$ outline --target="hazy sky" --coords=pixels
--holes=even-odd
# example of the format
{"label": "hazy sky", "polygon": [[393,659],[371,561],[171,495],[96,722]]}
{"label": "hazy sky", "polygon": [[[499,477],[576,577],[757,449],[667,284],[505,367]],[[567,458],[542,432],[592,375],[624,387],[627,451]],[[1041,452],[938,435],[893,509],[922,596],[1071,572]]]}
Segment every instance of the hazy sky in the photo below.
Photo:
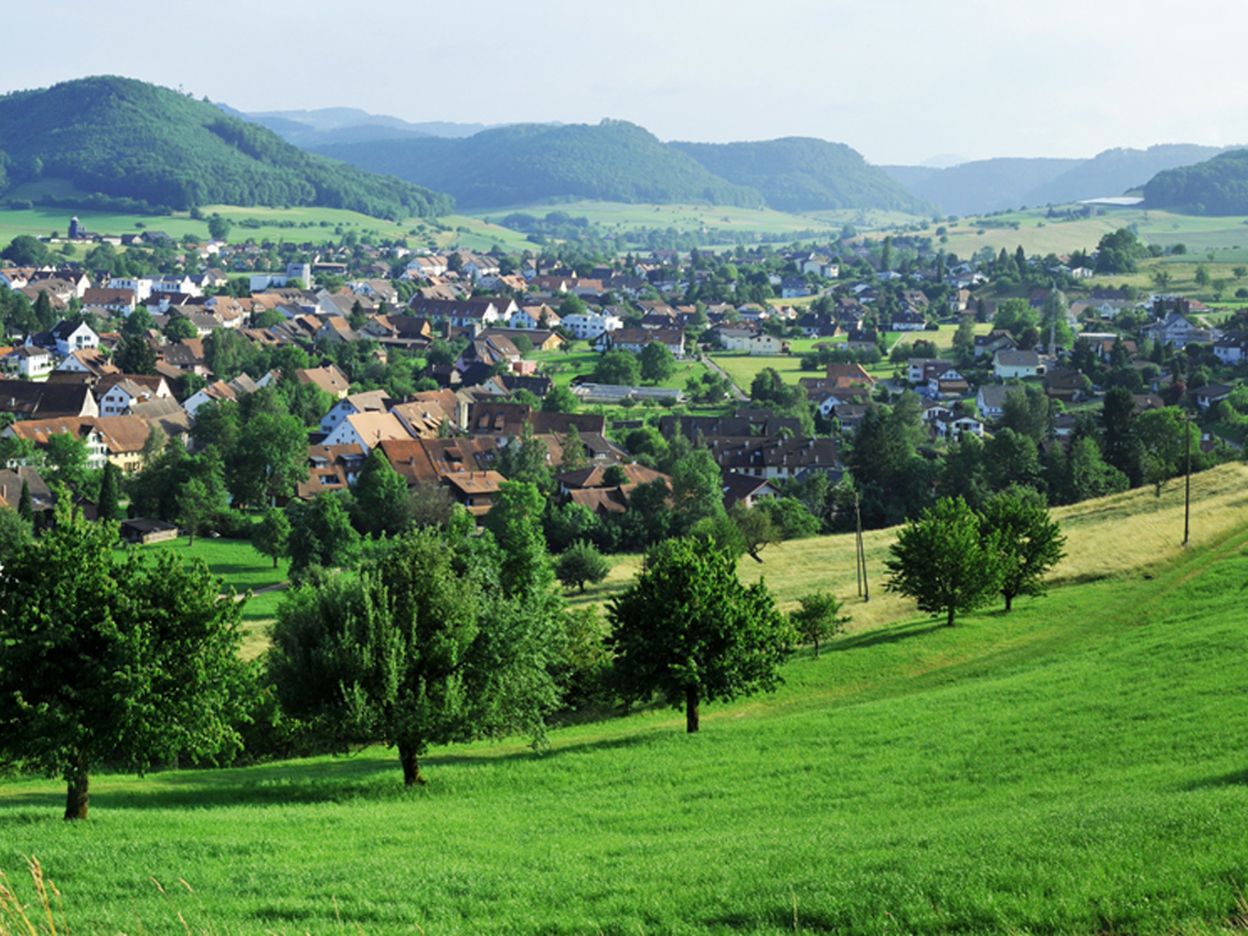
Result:
{"label": "hazy sky", "polygon": [[36,87],[87,74],[122,74],[184,89],[248,111],[348,105],[414,120],[595,122],[605,116],[633,120],[665,139],[724,140],[806,135],[846,142],[875,162],[918,162],[939,154],[1084,156],[1112,146],[1143,146],[1158,142],[1248,143],[1248,72],[1242,63],[1248,13],[1246,0],[872,0],[625,0],[474,0],[470,3],[381,0],[218,0],[209,4],[167,0],[46,0],[5,10],[0,90]]}

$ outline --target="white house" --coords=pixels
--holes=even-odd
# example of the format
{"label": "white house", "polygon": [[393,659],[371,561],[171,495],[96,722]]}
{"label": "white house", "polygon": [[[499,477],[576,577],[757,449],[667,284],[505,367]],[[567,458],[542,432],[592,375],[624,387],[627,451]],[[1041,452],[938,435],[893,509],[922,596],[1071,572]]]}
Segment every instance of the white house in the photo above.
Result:
{"label": "white house", "polygon": [[114,277],[110,277],[108,284],[108,289],[129,290],[133,292],[136,302],[143,302],[151,296],[153,284],[152,279],[148,278]]}
{"label": "white house", "polygon": [[391,401],[385,390],[379,390],[351,394],[338,401],[322,419],[320,423],[321,430],[328,434],[333,432],[347,417],[361,413],[387,412]]}
{"label": "white house", "polygon": [[773,335],[737,329],[722,329],[719,333],[720,342],[726,350],[737,351],[744,351],[751,355],[774,355],[783,353],[787,348],[787,343]]}
{"label": "white house", "polygon": [[1214,345],[1213,352],[1220,362],[1227,365],[1237,365],[1244,361],[1246,348],[1248,348],[1248,336],[1239,335],[1221,337]]}
{"label": "white house", "polygon": [[55,342],[56,350],[60,356],[65,356],[75,351],[98,348],[100,341],[98,334],[85,323],[76,324],[70,320],[63,320],[52,329],[50,334]]}
{"label": "white house", "polygon": [[366,412],[347,415],[321,443],[326,446],[341,445],[359,445],[366,454],[383,441],[390,440],[403,440],[412,438],[400,420],[391,413]]}
{"label": "white house", "polygon": [[100,386],[107,387],[99,398],[100,416],[129,415],[132,405],[153,399],[168,398],[173,395],[163,377],[154,377],[131,375],[126,375],[114,382],[102,381]]}
{"label": "white house", "polygon": [[161,277],[153,281],[151,289],[152,293],[179,293],[194,297],[202,297],[202,290],[189,275],[184,274],[180,276],[174,275]]}
{"label": "white house", "polygon": [[582,313],[565,316],[562,321],[562,326],[572,334],[575,338],[585,340],[593,340],[607,332],[611,332],[622,328],[624,322],[616,315],[591,312]]}
{"label": "white house", "polygon": [[1041,376],[1045,373],[1046,368],[1038,352],[1031,350],[1026,351],[1016,350],[998,350],[994,356],[993,361],[994,374],[1001,380],[1018,379]]}
{"label": "white house", "polygon": [[976,406],[981,417],[986,420],[994,420],[1003,416],[1006,397],[1011,388],[1001,384],[985,384],[979,388],[976,398]]}
{"label": "white house", "polygon": [[46,349],[36,346],[23,346],[11,350],[0,359],[0,364],[6,372],[15,373],[30,380],[38,380],[45,379],[52,372],[54,363],[52,354]]}

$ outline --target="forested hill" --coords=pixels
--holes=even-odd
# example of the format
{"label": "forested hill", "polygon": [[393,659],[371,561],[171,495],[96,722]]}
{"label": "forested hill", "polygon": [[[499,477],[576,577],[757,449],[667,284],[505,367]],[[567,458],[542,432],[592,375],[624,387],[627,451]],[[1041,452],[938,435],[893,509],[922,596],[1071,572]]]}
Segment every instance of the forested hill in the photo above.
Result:
{"label": "forested hill", "polygon": [[676,142],[671,145],[694,158],[711,172],[733,183],[757,189],[771,207],[786,211],[799,211],[867,208],[925,213],[932,209],[930,204],[908,192],[882,169],[868,164],[859,153],[847,145],[807,137],[788,137],[766,141],[717,144]]}
{"label": "forested hill", "polygon": [[1198,164],[1161,172],[1148,181],[1143,190],[1146,205],[1151,208],[1171,208],[1196,214],[1223,215],[1248,214],[1248,149],[1236,149],[1216,156]]}
{"label": "forested hill", "polygon": [[732,184],[711,174],[691,157],[664,144],[643,128],[623,121],[607,120],[595,125],[573,124],[561,126],[522,124],[490,129],[463,139],[407,139],[317,147],[316,151],[376,172],[382,172],[453,194],[461,208],[505,207],[561,198],[579,198],[626,202],[678,203],[691,202],[762,208],[763,198],[757,191]]}
{"label": "forested hill", "polygon": [[119,77],[91,77],[43,89],[0,95],[0,196],[18,197],[24,189],[59,190],[54,186],[29,184],[61,179],[66,204],[76,200],[85,205],[130,202],[136,207],[185,209],[205,204],[264,205],[311,205],[351,209],[379,217],[398,218],[446,213],[453,206],[450,199],[407,182],[374,174],[291,146],[267,129],[230,116],[216,106],[155,85]]}

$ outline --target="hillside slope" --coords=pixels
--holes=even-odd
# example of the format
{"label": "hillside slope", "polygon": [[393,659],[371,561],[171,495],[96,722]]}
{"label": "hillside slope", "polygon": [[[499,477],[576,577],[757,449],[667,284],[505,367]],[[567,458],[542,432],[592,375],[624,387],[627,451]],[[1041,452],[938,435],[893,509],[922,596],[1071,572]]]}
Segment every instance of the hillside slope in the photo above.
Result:
{"label": "hillside slope", "polygon": [[1119,148],[1105,151],[1081,163],[1027,194],[1022,203],[1030,205],[1055,204],[1105,196],[1117,196],[1143,185],[1159,172],[1178,167],[1196,164],[1223,151],[1217,147],[1183,144],[1167,144],[1141,149]]}
{"label": "hillside slope", "polygon": [[969,162],[941,170],[918,173],[911,171],[914,167],[883,167],[914,196],[937,205],[943,212],[959,215],[970,215],[1017,208],[1025,204],[1028,193],[1053,181],[1083,161],[1074,159],[1017,158],[995,158]]}
{"label": "hillside slope", "polygon": [[[16,883],[25,855],[36,854],[64,894],[65,914],[79,933],[177,929],[217,932],[505,933],[510,932],[1212,933],[1243,929],[1248,878],[1242,831],[1248,821],[1248,715],[1242,605],[1248,573],[1248,513],[1214,534],[1204,529],[1213,512],[1199,500],[1195,516],[1202,543],[1140,569],[1058,587],[1048,597],[966,617],[951,629],[920,619],[837,639],[817,660],[803,651],[785,669],[786,684],[773,696],[708,709],[699,736],[685,737],[676,714],[661,709],[555,731],[544,755],[519,742],[441,748],[428,760],[430,787],[404,793],[393,755],[380,751],[231,770],[169,772],[140,779],[101,776],[93,786],[94,818],[82,825],[61,822],[59,782],[0,781],[0,865]],[[1230,466],[1219,482],[1243,478],[1244,466]]]}
{"label": "hillside slope", "polygon": [[41,179],[65,179],[80,192],[83,204],[99,203],[99,197],[131,200],[141,206],[163,206],[182,209],[204,204],[261,205],[309,205],[349,209],[376,216],[395,218],[446,213],[451,207],[451,200],[405,181],[380,176],[298,149],[264,128],[233,118],[214,105],[160,87],[125,78],[93,77],[59,84],[47,89],[17,92],[0,97],[0,164],[7,164],[8,183],[13,185]]}
{"label": "hillside slope", "polygon": [[1143,188],[1146,206],[1150,208],[1166,208],[1194,214],[1223,215],[1248,214],[1248,149],[1238,149],[1223,153],[1198,164],[1157,173]]}
{"label": "hillside slope", "polygon": [[790,137],[767,141],[718,144],[675,142],[670,145],[690,155],[711,172],[733,183],[757,189],[773,209],[793,212],[863,208],[921,213],[930,211],[932,206],[912,195],[880,168],[869,165],[859,153],[847,145],[811,138]]}
{"label": "hillside slope", "polygon": [[487,130],[463,139],[404,139],[318,147],[315,151],[375,172],[382,172],[452,194],[462,209],[503,207],[552,200],[577,198],[624,202],[702,203],[763,207],[762,195],[752,189],[733,185],[713,175],[688,155],[667,146],[643,128],[623,121],[604,121],[596,125],[515,125]]}

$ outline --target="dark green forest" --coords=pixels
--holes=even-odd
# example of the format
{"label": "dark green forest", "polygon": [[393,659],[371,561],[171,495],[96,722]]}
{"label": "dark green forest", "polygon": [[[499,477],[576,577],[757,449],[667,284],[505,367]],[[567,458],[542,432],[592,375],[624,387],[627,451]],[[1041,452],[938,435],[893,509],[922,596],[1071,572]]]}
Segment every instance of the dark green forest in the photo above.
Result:
{"label": "dark green forest", "polygon": [[856,209],[876,209],[926,213],[931,212],[931,205],[908,192],[882,169],[868,164],[858,152],[846,145],[812,138],[790,137],[776,140],[719,144],[677,142],[670,145],[693,157],[709,171],[737,185],[752,187],[760,192],[770,207],[785,211]]}
{"label": "dark green forest", "polygon": [[147,83],[118,77],[93,77],[59,84],[47,89],[17,92],[0,96],[0,195],[39,180],[64,180],[80,193],[60,205],[77,199],[87,208],[108,203],[153,209],[188,209],[210,204],[285,206],[309,205],[348,209],[391,219],[442,214],[452,209],[452,199],[398,179],[379,176],[292,146],[267,129],[231,117],[214,104]]}
{"label": "dark green forest", "polygon": [[1155,175],[1144,187],[1145,204],[1151,208],[1171,208],[1196,214],[1215,215],[1235,215],[1248,214],[1248,149],[1239,149],[1223,153],[1198,164],[1169,170]]}
{"label": "dark green forest", "polygon": [[387,173],[453,195],[458,205],[468,209],[521,205],[550,199],[577,198],[637,203],[704,203],[763,208],[765,200],[757,190],[733,184],[709,172],[692,157],[664,143],[643,128],[627,122],[607,120],[595,125],[516,125],[487,130],[464,139],[420,138],[325,146],[316,151],[375,172]]}

